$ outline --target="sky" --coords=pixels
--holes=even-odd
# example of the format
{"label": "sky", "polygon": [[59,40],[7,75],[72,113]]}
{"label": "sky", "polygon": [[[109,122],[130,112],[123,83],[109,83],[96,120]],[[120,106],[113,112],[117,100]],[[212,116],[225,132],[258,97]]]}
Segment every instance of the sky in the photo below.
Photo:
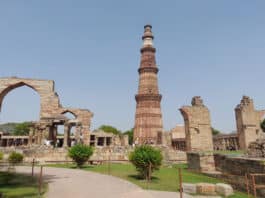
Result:
{"label": "sky", "polygon": [[[67,107],[86,108],[93,112],[92,130],[104,124],[112,125],[122,130],[133,128],[136,103],[134,97],[137,92],[138,84],[138,75],[137,71],[140,61],[140,48],[142,44],[142,37],[144,24],[152,24],[155,38],[154,43],[157,49],[156,60],[160,70],[158,75],[160,92],[163,96],[161,104],[162,108],[164,128],[168,130],[179,124],[183,124],[183,119],[178,109],[184,105],[190,105],[192,97],[198,95],[202,97],[211,114],[212,126],[224,132],[229,132],[236,129],[234,110],[244,94],[253,98],[257,109],[265,109],[265,92],[263,88],[265,68],[265,1],[259,0],[225,0],[221,1],[205,0],[169,0],[165,1],[139,0],[130,1],[118,0],[109,1],[105,0],[55,0],[36,1],[32,0],[15,0],[11,1],[0,1],[0,77],[15,76],[19,77],[55,80],[55,88],[60,97],[61,103]],[[0,123],[30,120],[38,120],[40,107],[38,94],[28,87],[22,87],[11,91],[5,98],[0,116]]]}

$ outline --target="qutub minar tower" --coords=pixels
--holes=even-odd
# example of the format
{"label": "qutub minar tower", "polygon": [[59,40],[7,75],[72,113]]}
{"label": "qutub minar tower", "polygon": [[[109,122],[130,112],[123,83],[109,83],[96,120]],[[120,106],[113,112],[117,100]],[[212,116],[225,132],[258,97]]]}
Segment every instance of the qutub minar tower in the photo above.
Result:
{"label": "qutub minar tower", "polygon": [[155,56],[156,50],[153,45],[153,41],[154,37],[152,33],[152,26],[147,24],[144,28],[144,34],[142,37],[143,45],[140,51],[141,53],[141,57],[140,68],[138,69],[139,75],[139,82],[138,93],[135,97],[137,103],[136,110],[134,132],[134,144],[162,144],[162,133],[163,129],[161,108],[160,104],[162,97],[159,93],[157,76],[158,70],[156,63]]}

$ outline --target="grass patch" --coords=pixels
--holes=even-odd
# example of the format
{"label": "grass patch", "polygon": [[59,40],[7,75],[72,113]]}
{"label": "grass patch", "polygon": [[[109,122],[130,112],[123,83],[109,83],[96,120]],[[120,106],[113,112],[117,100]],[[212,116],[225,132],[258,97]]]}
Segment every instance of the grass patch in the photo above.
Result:
{"label": "grass patch", "polygon": [[212,153],[217,154],[222,154],[232,156],[241,156],[247,153],[245,152],[247,151],[241,150],[231,151],[225,150],[221,150],[217,151],[217,150]]}
{"label": "grass patch", "polygon": [[[3,197],[8,198],[23,198],[21,197],[34,198],[39,197],[38,194],[38,182],[37,178],[26,175],[16,173],[4,172],[0,172],[0,191],[3,195]],[[47,190],[47,184],[44,184],[44,192]],[[43,196],[43,193],[41,197]]]}
{"label": "grass patch", "polygon": [[[144,189],[156,190],[163,191],[171,191],[175,192],[179,191],[178,172],[178,168],[182,168],[183,182],[188,183],[198,183],[203,182],[216,184],[217,183],[225,183],[219,179],[214,178],[206,176],[202,174],[194,173],[187,170],[187,165],[181,164],[183,165],[175,165],[172,167],[162,167],[159,171],[155,171],[152,176],[152,181],[147,184],[146,180],[139,179],[138,175],[133,165],[129,164],[110,164],[110,175],[124,179],[129,181],[139,186]],[[104,165],[90,166],[85,166],[81,169],[91,171],[103,174],[108,174],[108,164],[102,164]],[[62,168],[69,168],[76,169],[76,166],[73,164],[57,164],[53,165],[49,165],[47,166]],[[247,194],[240,192],[235,192],[235,195],[228,197],[231,198],[247,198]]]}

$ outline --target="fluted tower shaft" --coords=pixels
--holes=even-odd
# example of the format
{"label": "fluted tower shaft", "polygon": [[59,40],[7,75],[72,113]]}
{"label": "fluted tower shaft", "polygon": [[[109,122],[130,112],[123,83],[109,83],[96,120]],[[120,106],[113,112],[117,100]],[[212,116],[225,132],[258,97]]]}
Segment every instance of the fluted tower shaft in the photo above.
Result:
{"label": "fluted tower shaft", "polygon": [[141,57],[140,68],[138,69],[139,75],[139,82],[138,93],[135,97],[137,103],[136,110],[134,132],[134,142],[137,144],[162,144],[162,132],[163,128],[162,119],[161,106],[160,104],[162,97],[159,93],[158,82],[157,77],[158,69],[156,63],[155,54],[156,50],[153,45],[153,41],[154,37],[152,33],[152,26],[147,24],[144,28],[144,35],[142,36],[143,44],[141,50]]}

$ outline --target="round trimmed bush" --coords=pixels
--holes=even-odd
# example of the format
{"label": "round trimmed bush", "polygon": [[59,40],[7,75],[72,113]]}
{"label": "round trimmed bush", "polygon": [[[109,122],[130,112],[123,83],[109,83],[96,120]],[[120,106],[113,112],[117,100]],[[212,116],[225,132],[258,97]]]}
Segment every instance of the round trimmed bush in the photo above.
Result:
{"label": "round trimmed bush", "polygon": [[129,159],[136,168],[141,178],[151,179],[151,176],[154,170],[159,170],[160,166],[161,166],[163,157],[162,156],[161,151],[151,146],[147,145],[141,145],[143,146],[136,147],[134,151],[131,153],[130,154]]}
{"label": "round trimmed bush", "polygon": [[93,152],[93,148],[90,146],[85,145],[81,144],[78,144],[72,147],[68,150],[68,156],[73,159],[79,168],[92,156]]}
{"label": "round trimmed bush", "polygon": [[24,158],[23,154],[15,152],[13,152],[9,155],[8,159],[9,163],[13,164],[14,165],[18,164],[22,162],[23,162],[23,158]]}

